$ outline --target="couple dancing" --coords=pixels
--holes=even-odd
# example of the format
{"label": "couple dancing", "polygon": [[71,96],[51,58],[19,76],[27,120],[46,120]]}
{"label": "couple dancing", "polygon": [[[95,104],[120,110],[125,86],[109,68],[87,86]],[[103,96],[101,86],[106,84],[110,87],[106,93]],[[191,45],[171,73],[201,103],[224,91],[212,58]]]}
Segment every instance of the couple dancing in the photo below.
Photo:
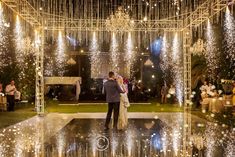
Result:
{"label": "couple dancing", "polygon": [[130,106],[129,101],[127,95],[127,90],[123,82],[123,78],[120,76],[119,75],[116,79],[114,72],[109,72],[109,79],[104,84],[104,92],[106,95],[106,100],[108,104],[108,110],[105,125],[105,129],[106,131],[109,130],[109,124],[111,119],[112,113],[114,110],[113,117],[113,129],[116,131],[125,129],[127,126],[128,121],[127,112],[127,107],[129,107]]}

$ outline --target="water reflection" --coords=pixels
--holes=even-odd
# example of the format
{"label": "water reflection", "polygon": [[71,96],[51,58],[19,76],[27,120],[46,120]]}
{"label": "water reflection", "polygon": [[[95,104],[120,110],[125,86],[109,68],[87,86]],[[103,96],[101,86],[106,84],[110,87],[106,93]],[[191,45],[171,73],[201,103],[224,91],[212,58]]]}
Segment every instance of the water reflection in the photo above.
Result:
{"label": "water reflection", "polygon": [[[104,119],[74,119],[70,121],[70,119],[61,119],[58,122],[58,117],[48,120],[46,117],[42,118],[38,117],[5,129],[0,130],[0,157],[43,157],[41,156],[49,157],[158,157],[175,157],[182,156],[183,120],[182,114],[178,114],[175,116],[166,116],[165,118],[157,119],[129,119],[129,126],[127,130],[116,132],[111,131],[105,132],[103,131]],[[235,134],[234,130],[227,127],[222,127],[215,123],[211,123],[193,120],[191,125],[193,126],[191,139],[192,149],[192,156],[205,157],[231,157],[235,156]],[[57,127],[57,131],[52,131]],[[61,128],[57,126],[65,126]]]}

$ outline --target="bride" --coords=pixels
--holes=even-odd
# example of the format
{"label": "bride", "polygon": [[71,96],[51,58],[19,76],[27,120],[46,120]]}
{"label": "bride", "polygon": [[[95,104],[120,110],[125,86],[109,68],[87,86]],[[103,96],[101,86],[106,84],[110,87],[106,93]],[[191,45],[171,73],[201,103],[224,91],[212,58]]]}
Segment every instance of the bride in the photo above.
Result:
{"label": "bride", "polygon": [[123,91],[126,91],[125,93],[121,93],[120,96],[120,105],[119,114],[118,125],[118,129],[121,130],[126,129],[128,124],[127,109],[130,105],[127,94],[127,90],[126,86],[124,84],[123,78],[120,76],[118,76],[117,81]]}

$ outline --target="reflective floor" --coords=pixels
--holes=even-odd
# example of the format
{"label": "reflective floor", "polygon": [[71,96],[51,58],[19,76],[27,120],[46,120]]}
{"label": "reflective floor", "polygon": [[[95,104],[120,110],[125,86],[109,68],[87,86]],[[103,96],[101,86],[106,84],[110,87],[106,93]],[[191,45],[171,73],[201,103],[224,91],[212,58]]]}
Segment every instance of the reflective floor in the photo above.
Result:
{"label": "reflective floor", "polygon": [[[2,130],[0,130],[0,156],[3,157],[32,157],[36,156],[41,157],[123,157],[168,157],[183,156],[182,152],[183,140],[183,113],[137,113],[135,114],[129,114],[129,125],[126,130],[115,132],[111,129],[108,132],[103,130],[105,114],[49,114],[44,117],[36,117]],[[235,156],[235,130],[232,129],[225,126],[220,126],[215,123],[209,123],[193,116],[192,119],[192,130],[191,143],[192,156],[219,157],[231,157]]]}

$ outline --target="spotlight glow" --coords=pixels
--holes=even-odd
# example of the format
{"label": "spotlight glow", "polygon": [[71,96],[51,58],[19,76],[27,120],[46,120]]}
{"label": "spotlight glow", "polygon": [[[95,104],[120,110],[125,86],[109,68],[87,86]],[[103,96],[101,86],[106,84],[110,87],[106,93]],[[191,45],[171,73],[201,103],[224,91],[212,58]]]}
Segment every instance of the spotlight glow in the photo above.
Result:
{"label": "spotlight glow", "polygon": [[66,36],[70,44],[75,47],[77,46],[77,42],[76,39],[73,38],[69,36]]}
{"label": "spotlight glow", "polygon": [[151,53],[155,55],[159,55],[160,52],[162,48],[163,41],[162,37],[155,39],[151,45],[150,47],[151,49]]}

